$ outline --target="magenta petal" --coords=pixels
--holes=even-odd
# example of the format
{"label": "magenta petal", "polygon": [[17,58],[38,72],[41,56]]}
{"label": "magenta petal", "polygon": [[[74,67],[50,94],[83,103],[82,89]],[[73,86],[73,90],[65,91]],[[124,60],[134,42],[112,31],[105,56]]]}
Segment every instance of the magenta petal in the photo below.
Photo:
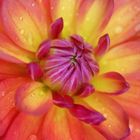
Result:
{"label": "magenta petal", "polygon": [[72,41],[74,45],[81,48],[82,50],[83,48],[84,41],[82,37],[78,35],[73,35],[69,38],[71,39],[71,43]]}
{"label": "magenta petal", "polygon": [[72,115],[76,117],[80,120],[86,123],[93,125],[97,125],[101,123],[101,122],[105,120],[104,116],[98,112],[92,109],[92,110],[89,109],[81,105],[75,104],[73,108],[70,109],[70,111],[72,114]]}
{"label": "magenta petal", "polygon": [[53,39],[58,38],[58,37],[60,34],[63,28],[63,18],[59,18],[55,20],[54,23],[52,23],[50,30],[50,37]]}
{"label": "magenta petal", "polygon": [[84,83],[81,87],[77,92],[76,95],[83,97],[86,97],[93,93],[95,91],[94,87],[90,84],[88,83]]}
{"label": "magenta petal", "polygon": [[105,54],[105,53],[108,49],[110,44],[110,39],[108,34],[106,34],[100,38],[98,44],[97,48],[95,50],[95,55],[98,57],[100,57]]}
{"label": "magenta petal", "polygon": [[49,52],[51,45],[50,41],[44,41],[39,47],[39,48],[36,55],[37,55],[37,58],[42,59],[46,57]]}
{"label": "magenta petal", "polygon": [[58,106],[60,107],[69,108],[73,107],[73,100],[70,96],[66,95],[62,96],[59,94],[55,92],[54,94],[53,92],[53,103]]}
{"label": "magenta petal", "polygon": [[42,70],[39,65],[40,64],[38,64],[34,62],[30,63],[27,65],[27,67],[28,73],[32,79],[33,80],[37,80],[41,78],[43,74]]}

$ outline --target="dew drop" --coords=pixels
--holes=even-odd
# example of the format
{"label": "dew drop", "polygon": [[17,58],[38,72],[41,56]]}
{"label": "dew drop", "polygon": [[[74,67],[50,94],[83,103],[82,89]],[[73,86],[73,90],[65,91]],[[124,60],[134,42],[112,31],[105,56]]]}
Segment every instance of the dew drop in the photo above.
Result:
{"label": "dew drop", "polygon": [[111,128],[111,125],[109,123],[108,127]]}
{"label": "dew drop", "polygon": [[37,140],[37,136],[35,135],[30,135],[28,139],[29,140]]}
{"label": "dew drop", "polygon": [[23,19],[23,17],[18,18],[22,21]]}
{"label": "dew drop", "polygon": [[27,40],[30,45],[33,45],[33,38],[31,34],[30,33]]}
{"label": "dew drop", "polygon": [[105,118],[107,118],[107,114],[103,114]]}
{"label": "dew drop", "polygon": [[55,7],[51,6],[51,10],[55,9],[53,8]]}
{"label": "dew drop", "polygon": [[140,23],[136,25],[134,30],[137,32],[140,31]]}
{"label": "dew drop", "polygon": [[25,31],[23,30],[25,29],[21,29],[20,31],[20,35],[21,33],[23,35]]}
{"label": "dew drop", "polygon": [[35,3],[32,3],[31,6],[34,7],[35,7]]}
{"label": "dew drop", "polygon": [[2,91],[1,94],[2,97],[5,96],[5,91]]}
{"label": "dew drop", "polygon": [[62,10],[65,10],[65,7],[63,5]]}
{"label": "dew drop", "polygon": [[119,26],[115,28],[115,33],[117,33],[117,34],[122,32],[123,30],[122,26]]}

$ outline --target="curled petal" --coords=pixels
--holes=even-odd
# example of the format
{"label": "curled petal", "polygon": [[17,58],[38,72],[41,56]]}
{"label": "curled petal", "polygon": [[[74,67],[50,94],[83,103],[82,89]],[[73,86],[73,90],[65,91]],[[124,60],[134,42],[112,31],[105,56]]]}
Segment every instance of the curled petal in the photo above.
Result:
{"label": "curled petal", "polygon": [[62,96],[55,92],[53,94],[53,103],[58,106],[61,107],[71,108],[75,105],[73,105],[73,100],[70,96],[66,95]]}
{"label": "curled petal", "polygon": [[43,72],[39,64],[35,62],[32,62],[28,64],[27,67],[29,76],[33,79],[31,80],[37,80],[41,78],[43,74]]}
{"label": "curled petal", "polygon": [[51,46],[50,41],[44,41],[39,47],[39,48],[36,55],[37,55],[38,58],[41,59],[45,58],[48,54]]}
{"label": "curled petal", "polygon": [[103,114],[106,119],[106,120],[101,123],[98,125],[93,125],[94,129],[95,128],[103,135],[108,139],[111,140],[119,140],[127,137],[130,133],[128,117],[126,113],[125,113],[123,109],[118,103],[113,100],[108,96],[109,97],[106,97],[103,95],[97,93],[92,95],[87,97],[88,98],[83,98],[83,99],[88,106],[97,110],[98,111],[102,114]]}
{"label": "curled petal", "polygon": [[79,97],[84,97],[88,96],[93,93],[94,93],[95,89],[93,86],[87,83],[84,83],[76,93],[76,95],[81,96]]}
{"label": "curled petal", "polygon": [[93,78],[93,84],[95,88],[97,91],[111,94],[121,94],[125,92],[129,89],[129,84],[127,83],[122,75],[116,72],[110,72],[103,74]]}
{"label": "curled petal", "polygon": [[96,57],[100,57],[105,54],[108,49],[110,45],[110,39],[108,34],[106,34],[100,38],[98,44],[97,48],[95,50],[95,55]]}
{"label": "curled petal", "polygon": [[49,89],[42,84],[38,82],[32,82],[28,83],[24,85],[23,85],[17,90],[15,100],[16,100],[16,104],[18,108],[25,112],[26,112],[33,114],[37,114],[37,115],[39,114],[46,113],[51,106],[52,104],[51,98],[51,94],[49,90]]}
{"label": "curled petal", "polygon": [[92,124],[97,125],[99,124],[106,119],[105,118],[103,115],[96,111],[92,109],[92,110],[89,109],[81,105],[75,104],[74,103],[74,107],[70,109],[70,111],[72,114],[73,115],[80,120],[86,123],[90,124],[94,125]]}
{"label": "curled petal", "polygon": [[56,19],[52,24],[50,30],[50,37],[53,39],[58,38],[63,28],[63,18],[58,18],[60,19]]}

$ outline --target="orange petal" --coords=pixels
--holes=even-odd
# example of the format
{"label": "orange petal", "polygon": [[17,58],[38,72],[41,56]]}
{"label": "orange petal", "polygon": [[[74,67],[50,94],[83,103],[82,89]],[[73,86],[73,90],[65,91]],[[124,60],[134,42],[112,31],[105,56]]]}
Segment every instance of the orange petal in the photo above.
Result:
{"label": "orange petal", "polygon": [[94,127],[102,134],[108,139],[113,140],[119,140],[125,137],[130,134],[129,133],[128,118],[126,114],[123,110],[121,106],[116,102],[109,97],[106,97],[97,93],[95,93],[95,94],[84,99],[83,99],[86,103],[88,105],[98,111],[102,114],[103,114],[106,119],[106,120],[99,125],[95,126]]}
{"label": "orange petal", "polygon": [[95,45],[98,42],[97,37],[99,37],[101,32],[104,28],[108,22],[112,14],[114,6],[114,4],[113,0],[83,0],[81,3],[77,12],[78,15],[77,20],[77,33],[84,37],[87,41]]}
{"label": "orange petal", "polygon": [[28,80],[27,79],[21,78],[9,78],[11,79],[4,80],[0,82],[0,136],[2,136],[4,134],[12,120],[16,114],[17,112],[15,108],[15,102],[14,98],[16,89],[22,84],[26,84],[24,83]]}
{"label": "orange petal", "polygon": [[105,93],[116,94],[120,94],[126,92],[129,88],[129,87],[128,83],[127,83],[122,75],[116,72],[107,72],[109,73],[105,73],[101,75],[94,77],[92,82],[96,90],[97,91]]}
{"label": "orange petal", "polygon": [[17,90],[16,97],[16,104],[19,109],[25,112],[27,112],[33,114],[39,114],[46,113],[52,104],[51,98],[51,94],[48,88],[44,85],[42,83],[36,82],[32,81],[34,82],[29,82],[23,85]]}
{"label": "orange petal", "polygon": [[34,57],[33,54],[28,51],[24,50],[24,49],[16,45],[4,34],[0,33],[0,59],[2,59],[10,61],[17,63],[17,62],[19,63],[23,62],[27,62],[27,63],[32,61]]}
{"label": "orange petal", "polygon": [[17,116],[8,130],[6,135],[5,136],[5,140],[29,140],[27,139],[31,140],[35,140],[37,139],[39,140],[37,135],[39,130],[40,130],[40,128],[42,121],[42,115],[41,117],[31,116],[30,116],[26,114],[21,113],[18,115]]}
{"label": "orange petal", "polygon": [[100,67],[100,72],[103,73],[111,71],[115,71],[120,73],[124,75],[131,74],[132,74],[138,71],[139,75],[140,73],[140,48],[139,46],[140,42],[138,41],[132,41],[134,42],[129,42],[118,46],[114,48],[113,48],[109,51],[104,56],[100,61],[99,63]]}
{"label": "orange petal", "polygon": [[132,0],[134,1],[128,0],[123,1],[117,0],[115,0],[115,11],[110,21],[103,34],[106,33],[108,33],[110,36],[112,46],[113,45],[130,39],[135,35],[140,32],[140,25],[139,21],[140,15],[140,4],[139,0]]}
{"label": "orange petal", "polygon": [[117,102],[121,104],[128,114],[132,117],[140,120],[140,93],[139,95],[140,87],[140,81],[135,81],[137,80],[133,81],[131,81],[133,80],[129,81],[130,87],[129,91],[127,93],[123,94],[122,95],[117,97],[118,98],[114,98]]}
{"label": "orange petal", "polygon": [[46,116],[42,129],[43,133],[42,134],[42,139],[47,140],[45,139],[54,140],[92,140],[96,139],[101,140],[105,140],[105,138],[99,134],[96,130],[89,125],[87,125],[78,120],[74,117],[68,112],[65,110],[61,108],[59,108],[55,107],[51,109]]}
{"label": "orange petal", "polygon": [[38,47],[39,44],[46,38],[47,38],[47,24],[46,26],[47,21],[45,17],[44,12],[42,11],[40,6],[37,1],[33,0],[24,1],[20,0],[19,1],[11,0],[4,0],[2,3],[2,12],[1,10],[2,17],[2,21],[6,32],[12,40],[20,46],[28,50],[32,51],[36,51]]}
{"label": "orange petal", "polygon": [[25,75],[25,66],[23,65],[12,63],[2,60],[0,60],[0,80],[2,80],[8,78],[23,76]]}
{"label": "orange petal", "polygon": [[133,118],[131,118],[130,121],[130,125],[131,135],[127,138],[124,140],[139,140],[140,136],[140,121],[137,120]]}

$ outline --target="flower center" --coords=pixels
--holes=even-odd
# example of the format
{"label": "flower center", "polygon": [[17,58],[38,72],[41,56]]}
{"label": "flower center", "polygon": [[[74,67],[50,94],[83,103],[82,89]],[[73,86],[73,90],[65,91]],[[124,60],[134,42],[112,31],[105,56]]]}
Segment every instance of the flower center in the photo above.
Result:
{"label": "flower center", "polygon": [[[50,41],[50,50],[48,54],[46,54],[45,59],[42,60],[43,64],[44,76],[44,80],[48,86],[49,84],[52,89],[52,87],[56,90],[58,90],[64,93],[71,93],[69,92],[75,93],[83,84],[88,83],[92,76],[99,71],[99,69],[98,64],[97,64],[93,55],[92,48],[90,45],[85,42],[84,42],[83,38],[77,35],[72,35],[69,40],[65,40],[57,39]],[[43,48],[45,43],[43,43],[43,46],[40,47],[41,50]]]}

